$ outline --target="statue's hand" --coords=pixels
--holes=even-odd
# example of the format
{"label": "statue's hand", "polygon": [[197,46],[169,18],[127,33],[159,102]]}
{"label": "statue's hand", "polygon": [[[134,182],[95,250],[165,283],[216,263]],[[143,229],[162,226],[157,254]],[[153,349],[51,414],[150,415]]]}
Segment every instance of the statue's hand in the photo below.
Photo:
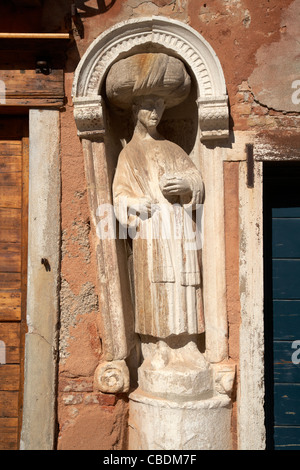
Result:
{"label": "statue's hand", "polygon": [[191,192],[191,189],[189,181],[185,178],[180,176],[168,176],[164,175],[160,183],[161,190],[165,197],[166,196],[179,195],[183,195],[187,194]]}
{"label": "statue's hand", "polygon": [[133,214],[139,216],[144,219],[146,215],[147,217],[151,212],[151,206],[152,202],[150,198],[148,197],[143,197],[138,200],[133,202],[130,206],[128,210],[129,214]]}

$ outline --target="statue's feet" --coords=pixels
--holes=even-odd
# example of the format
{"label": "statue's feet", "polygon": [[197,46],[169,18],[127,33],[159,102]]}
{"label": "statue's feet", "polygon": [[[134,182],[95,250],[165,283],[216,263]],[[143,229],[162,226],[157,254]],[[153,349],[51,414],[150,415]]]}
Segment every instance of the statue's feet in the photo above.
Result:
{"label": "statue's feet", "polygon": [[212,373],[212,369],[198,349],[196,344],[192,342],[186,343],[180,347],[178,343],[172,348],[165,340],[159,340],[151,345],[143,362],[138,371],[140,388],[146,392],[159,396],[174,399],[184,398],[192,400],[211,396],[213,392]]}
{"label": "statue's feet", "polygon": [[209,365],[204,356],[199,350],[195,342],[191,341],[188,343],[180,349],[180,354],[186,363],[190,365],[188,366],[192,368],[194,367],[202,369],[206,369],[210,366]]}
{"label": "statue's feet", "polygon": [[156,346],[156,350],[152,358],[150,358],[150,367],[155,370],[158,370],[163,368],[167,366],[170,361],[170,350],[166,343],[163,341],[158,341],[157,345]]}

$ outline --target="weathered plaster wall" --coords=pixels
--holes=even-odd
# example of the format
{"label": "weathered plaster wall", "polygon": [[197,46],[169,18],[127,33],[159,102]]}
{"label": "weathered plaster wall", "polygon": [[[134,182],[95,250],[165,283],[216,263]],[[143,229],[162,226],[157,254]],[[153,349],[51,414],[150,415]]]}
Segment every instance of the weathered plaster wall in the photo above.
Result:
{"label": "weathered plaster wall", "polygon": [[[81,57],[93,40],[106,29],[121,21],[142,16],[160,15],[186,22],[204,36],[216,52],[223,69],[228,90],[230,108],[231,146],[224,148],[224,164],[226,271],[227,305],[229,338],[229,361],[239,365],[240,298],[239,283],[239,245],[241,237],[239,223],[239,163],[245,159],[244,145],[251,140],[253,135],[259,135],[261,141],[281,146],[281,156],[291,144],[294,148],[299,130],[299,105],[292,102],[292,83],[300,78],[297,66],[297,46],[299,39],[299,0],[293,0],[152,0],[94,0],[76,1],[79,15],[75,23],[70,16],[72,0],[45,0],[43,9],[19,9],[18,14],[10,4],[5,6],[0,19],[0,31],[55,32],[73,30],[74,39],[68,49],[65,70],[65,82],[66,104],[61,113],[61,230],[62,234],[61,261],[60,320],[58,387],[58,424],[57,447],[61,449],[126,449],[127,431],[127,397],[102,394],[93,392],[93,374],[101,355],[101,330],[98,326],[97,315],[101,307],[98,301],[96,285],[96,264],[93,249],[93,235],[90,230],[89,215],[82,149],[77,135],[73,112],[71,89],[75,69]],[[238,448],[236,403],[234,403],[233,423],[234,447]],[[81,38],[76,29],[83,25],[84,34]],[[239,386],[239,368],[238,366],[235,393]],[[291,134],[295,142],[291,143]]]}
{"label": "weathered plaster wall", "polygon": [[[106,29],[123,20],[143,16],[160,15],[180,20],[189,24],[205,37],[214,49],[220,60],[228,89],[233,137],[245,143],[242,136],[243,131],[257,132],[275,130],[281,128],[295,130],[299,122],[295,110],[288,104],[291,82],[295,77],[295,71],[281,66],[282,73],[286,73],[286,88],[284,81],[278,82],[278,73],[271,82],[268,76],[282,64],[282,55],[285,54],[287,64],[294,55],[296,14],[299,4],[296,0],[261,0],[257,2],[250,0],[212,0],[207,2],[196,0],[113,0],[104,2],[92,0],[77,3],[84,30],[83,39],[74,31],[75,42],[69,51],[66,69],[66,86],[67,104],[61,116],[62,138],[62,222],[63,244],[62,250],[61,331],[61,357],[59,379],[59,448],[124,448],[126,437],[126,399],[92,392],[92,376],[101,352],[101,343],[98,338],[96,317],[99,307],[96,298],[95,258],[90,248],[92,243],[89,231],[89,215],[86,197],[86,187],[81,146],[76,134],[71,97],[73,74],[79,59],[93,40]],[[227,299],[229,334],[229,360],[238,364],[239,358],[240,303],[239,296],[239,161],[245,159],[244,148],[242,144],[235,150],[228,153],[228,161],[224,162]],[[234,444],[237,449],[237,416],[234,404],[233,423]],[[287,97],[282,106],[280,100],[283,94]],[[237,373],[236,391],[238,387],[239,374]]]}

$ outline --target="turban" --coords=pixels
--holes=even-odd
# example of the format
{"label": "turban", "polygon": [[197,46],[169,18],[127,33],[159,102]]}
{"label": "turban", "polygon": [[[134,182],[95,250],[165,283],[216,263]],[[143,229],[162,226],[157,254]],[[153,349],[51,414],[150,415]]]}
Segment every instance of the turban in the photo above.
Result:
{"label": "turban", "polygon": [[143,53],[132,55],[113,64],[107,76],[106,83],[106,95],[110,102],[117,107],[124,109],[130,108],[135,99],[142,96],[155,95],[164,98],[166,109],[175,106],[183,101],[189,95],[191,81],[183,63],[178,59],[163,53]]}

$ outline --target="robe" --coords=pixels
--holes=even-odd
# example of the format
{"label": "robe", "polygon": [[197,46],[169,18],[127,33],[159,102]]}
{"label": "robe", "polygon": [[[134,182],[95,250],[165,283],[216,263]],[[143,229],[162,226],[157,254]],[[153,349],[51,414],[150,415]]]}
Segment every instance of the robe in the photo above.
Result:
{"label": "robe", "polygon": [[[197,228],[194,218],[197,205],[202,203],[203,183],[200,173],[188,155],[177,145],[162,138],[143,140],[135,134],[133,138],[120,153],[113,184],[113,198],[116,217],[122,226],[127,228],[133,239],[133,258],[135,313],[135,333],[162,338],[185,333],[190,335],[204,333],[204,320],[202,300],[201,265],[201,246],[195,244],[195,235]],[[166,175],[179,175],[188,180],[191,192],[183,196],[174,195],[165,197],[162,191],[161,180]],[[149,198],[153,204],[150,217],[139,216],[137,212],[129,210],[132,205],[145,197]]]}

